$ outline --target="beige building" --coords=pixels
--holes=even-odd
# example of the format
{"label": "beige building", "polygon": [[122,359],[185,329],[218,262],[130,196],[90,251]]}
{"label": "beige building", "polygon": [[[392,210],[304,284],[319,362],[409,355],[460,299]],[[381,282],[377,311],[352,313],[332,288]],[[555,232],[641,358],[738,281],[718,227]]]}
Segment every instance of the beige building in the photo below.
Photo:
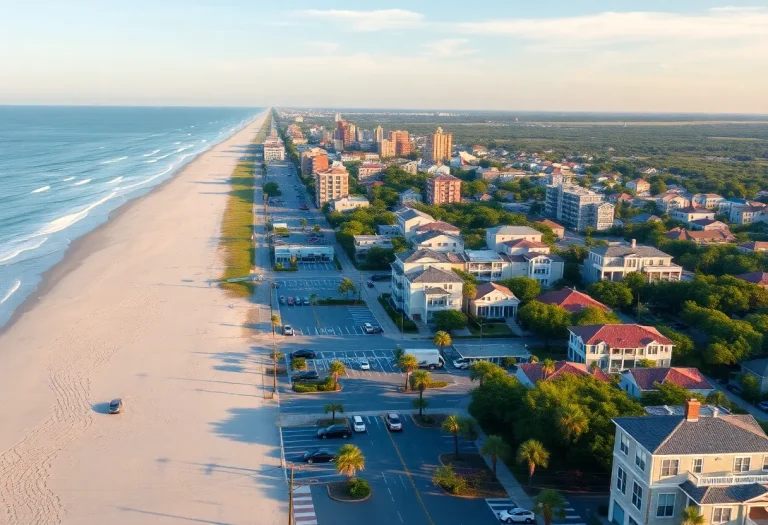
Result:
{"label": "beige building", "polygon": [[490,282],[478,285],[476,289],[476,294],[469,304],[470,313],[476,318],[481,317],[487,319],[495,319],[516,318],[520,301],[507,287],[494,283]]}
{"label": "beige building", "polygon": [[631,189],[638,193],[642,193],[650,191],[650,183],[645,180],[641,178],[638,178],[627,183],[627,188]]}
{"label": "beige building", "polygon": [[405,315],[412,320],[431,320],[435,312],[443,310],[460,310],[462,305],[462,297],[463,280],[451,269],[463,267],[461,259],[451,253],[442,253],[427,249],[420,249],[396,254],[396,258],[392,265],[392,298],[396,306],[404,311]]}
{"label": "beige building", "polygon": [[412,149],[408,131],[398,130],[390,131],[390,142],[392,142],[394,146],[394,153],[398,156],[405,156],[411,153]]}
{"label": "beige building", "polygon": [[602,280],[619,281],[628,273],[637,272],[644,274],[648,281],[680,281],[682,274],[682,267],[672,263],[672,256],[654,247],[646,246],[638,246],[633,238],[631,245],[612,246],[592,248],[583,265],[583,277],[586,282],[590,283]]}
{"label": "beige building", "polygon": [[650,415],[642,417],[620,417],[613,419],[616,427],[609,506],[609,520],[618,525],[679,525],[683,522],[682,513],[686,507],[694,507],[703,518],[705,525],[756,525],[768,522],[768,438],[752,415],[724,414],[714,407],[701,407],[697,400],[689,400],[680,416],[673,409],[671,415]]}
{"label": "beige building", "polygon": [[528,226],[522,226],[504,225],[486,229],[486,244],[488,248],[497,252],[502,252],[504,249],[504,243],[511,241],[525,240],[527,241],[542,242],[542,233],[535,229]]}
{"label": "beige building", "polygon": [[360,208],[366,208],[370,206],[370,204],[367,198],[363,196],[353,195],[330,201],[330,207],[332,211],[345,212],[354,210]]}
{"label": "beige building", "polygon": [[377,143],[377,151],[382,159],[392,157],[396,155],[395,143],[387,139],[383,139]]}
{"label": "beige building", "polygon": [[444,133],[442,128],[438,127],[436,131],[432,134],[427,136],[426,145],[424,152],[424,159],[427,161],[436,163],[448,159],[450,159],[452,150],[452,133]]}
{"label": "beige building", "polygon": [[344,168],[338,167],[334,167],[330,169],[316,172],[314,176],[315,182],[315,199],[316,205],[319,209],[324,203],[334,200],[349,196],[348,172]]}
{"label": "beige building", "polygon": [[308,177],[318,171],[327,170],[329,166],[327,151],[321,148],[313,148],[301,153],[301,168],[303,177]]}
{"label": "beige building", "polygon": [[451,175],[439,175],[427,180],[427,187],[426,191],[427,197],[427,202],[432,205],[438,204],[453,203],[461,202],[461,180]]}

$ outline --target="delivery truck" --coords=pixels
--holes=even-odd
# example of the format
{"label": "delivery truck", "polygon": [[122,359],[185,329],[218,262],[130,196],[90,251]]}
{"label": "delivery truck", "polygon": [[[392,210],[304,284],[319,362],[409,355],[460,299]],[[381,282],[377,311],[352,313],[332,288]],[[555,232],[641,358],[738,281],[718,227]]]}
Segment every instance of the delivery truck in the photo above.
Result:
{"label": "delivery truck", "polygon": [[434,348],[429,349],[405,349],[405,353],[413,355],[417,358],[418,362],[420,368],[426,368],[433,370],[436,368],[443,368],[445,364],[445,360],[440,354],[439,350]]}

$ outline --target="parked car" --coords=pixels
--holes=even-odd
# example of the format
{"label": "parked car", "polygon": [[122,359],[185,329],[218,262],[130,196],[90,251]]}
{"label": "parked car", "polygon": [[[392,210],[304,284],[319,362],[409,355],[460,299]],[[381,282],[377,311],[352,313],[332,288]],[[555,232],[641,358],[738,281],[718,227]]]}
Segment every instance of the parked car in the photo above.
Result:
{"label": "parked car", "polygon": [[303,456],[303,461],[310,464],[315,463],[331,462],[335,460],[336,454],[326,449],[314,449],[306,452]]}
{"label": "parked car", "polygon": [[376,287],[375,286],[374,282],[372,280],[368,280],[366,284],[367,284],[367,287],[372,288]]}
{"label": "parked car", "polygon": [[470,365],[466,360],[462,359],[457,359],[452,362],[454,368],[463,370],[464,369],[468,369]]}
{"label": "parked car", "polygon": [[291,354],[292,358],[302,357],[306,359],[314,359],[316,356],[315,352],[312,351],[307,349],[301,349],[295,351]]}
{"label": "parked car", "polygon": [[278,282],[273,282],[272,284],[272,288],[277,289],[281,286],[280,285]]}
{"label": "parked car", "polygon": [[341,437],[345,439],[349,438],[351,434],[350,428],[346,425],[336,424],[338,425],[331,425],[324,428],[318,429],[317,434],[318,438],[324,439],[336,437]]}
{"label": "parked car", "polygon": [[319,377],[317,371],[305,371],[293,375],[291,378],[291,382],[301,382],[306,381],[317,380]]}
{"label": "parked car", "polygon": [[109,405],[109,413],[113,414],[117,414],[121,412],[123,405],[122,399],[118,398],[112,400]]}
{"label": "parked car", "polygon": [[518,508],[514,508],[510,510],[504,510],[498,513],[498,517],[501,522],[510,524],[513,523],[533,523],[535,520],[534,512]]}
{"label": "parked car", "polygon": [[309,297],[304,297],[302,300],[303,305],[309,305],[310,303]]}
{"label": "parked car", "polygon": [[291,296],[290,295],[287,299],[287,304],[290,305],[294,305],[294,298]]}
{"label": "parked car", "polygon": [[355,432],[365,432],[367,431],[366,426],[361,416],[354,416],[353,419],[353,428]]}
{"label": "parked car", "polygon": [[285,304],[286,300],[285,296],[280,296],[279,299],[280,304]]}
{"label": "parked car", "polygon": [[740,386],[735,384],[729,384],[725,386],[727,390],[737,395],[741,395],[744,389]]}
{"label": "parked car", "polygon": [[399,417],[396,413],[388,413],[385,418],[387,426],[390,431],[401,431],[403,427],[402,428],[402,423]]}
{"label": "parked car", "polygon": [[360,369],[363,370],[369,370],[371,369],[370,362],[366,359],[361,359],[359,365],[360,363]]}
{"label": "parked car", "polygon": [[758,403],[757,407],[761,410],[765,412],[768,412],[768,401],[762,401]]}
{"label": "parked car", "polygon": [[374,326],[370,323],[365,323],[363,326],[363,331],[367,334],[372,334],[381,333],[384,331],[378,326]]}
{"label": "parked car", "polygon": [[306,204],[302,204],[300,207],[301,210],[309,210],[309,208]]}
{"label": "parked car", "polygon": [[293,328],[289,325],[287,324],[283,326],[283,335],[286,336],[294,336],[295,334]]}
{"label": "parked car", "polygon": [[383,274],[377,274],[370,277],[370,280],[375,282],[376,281],[386,281],[392,279],[391,275]]}

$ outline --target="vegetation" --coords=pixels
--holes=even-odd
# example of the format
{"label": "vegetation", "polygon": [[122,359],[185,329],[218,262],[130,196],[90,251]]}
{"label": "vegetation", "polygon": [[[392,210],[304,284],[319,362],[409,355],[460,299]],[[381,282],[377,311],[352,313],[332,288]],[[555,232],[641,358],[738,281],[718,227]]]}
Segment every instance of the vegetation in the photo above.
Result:
{"label": "vegetation", "polygon": [[549,461],[549,453],[540,441],[533,439],[529,439],[520,445],[517,451],[517,462],[527,467],[529,474],[529,486],[533,477],[536,468],[539,467],[547,468]]}
{"label": "vegetation", "polygon": [[482,454],[491,456],[493,476],[496,476],[497,472],[497,462],[499,457],[504,458],[510,456],[510,447],[501,436],[495,435],[490,435],[483,444],[480,451]]}
{"label": "vegetation", "polygon": [[338,473],[347,477],[350,482],[357,472],[364,470],[365,464],[365,458],[359,447],[351,444],[344,444],[339,449],[335,462]]}
{"label": "vegetation", "polygon": [[347,278],[343,278],[340,282],[338,286],[338,290],[339,294],[343,295],[348,298],[349,293],[356,293],[357,289],[354,283],[351,279]]}
{"label": "vegetation", "polygon": [[418,359],[414,355],[405,353],[399,358],[397,362],[398,367],[405,373],[405,379],[404,390],[407,391],[408,387],[410,374],[414,371],[418,369]]}
{"label": "vegetation", "polygon": [[336,413],[344,413],[344,408],[342,404],[338,403],[330,403],[324,406],[324,413],[326,414],[330,412],[332,413],[332,419],[331,424],[335,424],[335,417]]}
{"label": "vegetation", "polygon": [[534,513],[541,516],[544,521],[545,525],[552,525],[553,519],[562,520],[566,519],[566,501],[559,493],[553,490],[544,490],[535,498]]}
{"label": "vegetation", "polygon": [[332,392],[338,390],[338,385],[333,383],[332,377],[326,377],[325,379],[318,381],[298,382],[294,382],[293,386],[293,390],[298,393],[325,392]]}
{"label": "vegetation", "polygon": [[268,182],[263,185],[263,190],[265,194],[269,197],[273,197],[281,195],[281,191],[279,190],[279,186],[277,182]]}
{"label": "vegetation", "polygon": [[388,298],[392,296],[389,294],[382,294],[378,299],[379,303],[383,306],[389,317],[401,332],[406,333],[418,333],[418,327],[413,321],[395,311],[389,303]]}
{"label": "vegetation", "polygon": [[335,360],[329,363],[328,368],[329,377],[331,377],[333,382],[334,388],[335,390],[338,384],[338,377],[346,372],[346,367],[341,361]]}
{"label": "vegetation", "polygon": [[523,326],[534,333],[544,338],[547,345],[552,338],[559,339],[564,339],[567,334],[566,328],[571,322],[571,314],[561,307],[554,304],[547,304],[532,300],[518,309],[518,319]]}
{"label": "vegetation", "polygon": [[705,517],[701,514],[696,506],[692,505],[684,508],[681,514],[682,521],[680,525],[703,525],[706,521]]}
{"label": "vegetation", "polygon": [[459,452],[458,439],[460,435],[468,440],[472,440],[476,439],[477,432],[472,419],[468,418],[464,418],[454,414],[453,414],[446,417],[441,426],[442,430],[453,435],[455,448],[455,457],[459,458]]}
{"label": "vegetation", "polygon": [[452,465],[442,465],[434,471],[432,480],[434,484],[442,488],[451,494],[460,495],[467,493],[469,487],[466,478],[457,475]]}
{"label": "vegetation", "polygon": [[451,337],[449,333],[445,331],[437,331],[434,336],[433,341],[434,345],[444,351],[448,347],[452,345],[452,341]]}
{"label": "vegetation", "polygon": [[371,493],[371,489],[368,483],[365,479],[361,478],[355,478],[348,481],[348,489],[350,496],[356,499],[363,499],[367,497]]}
{"label": "vegetation", "polygon": [[476,361],[470,365],[469,372],[470,380],[473,382],[478,379],[480,386],[483,386],[484,381],[486,378],[506,376],[507,372],[499,366],[488,361],[480,360],[481,361]]}
{"label": "vegetation", "polygon": [[307,369],[306,358],[302,357],[296,357],[291,360],[291,371],[302,371]]}
{"label": "vegetation", "polygon": [[516,277],[514,278],[497,281],[497,283],[506,287],[524,304],[532,300],[536,297],[541,294],[541,286],[538,280],[526,277]]}
{"label": "vegetation", "polygon": [[699,394],[695,394],[673,383],[657,383],[653,386],[657,389],[643,394],[642,399],[642,404],[646,406],[675,405],[684,405],[687,399],[697,399],[703,403],[705,401],[704,397]]}
{"label": "vegetation", "polygon": [[459,330],[467,327],[468,322],[468,318],[463,312],[455,310],[442,310],[434,313],[434,320],[436,328],[440,331],[448,332],[452,330]]}

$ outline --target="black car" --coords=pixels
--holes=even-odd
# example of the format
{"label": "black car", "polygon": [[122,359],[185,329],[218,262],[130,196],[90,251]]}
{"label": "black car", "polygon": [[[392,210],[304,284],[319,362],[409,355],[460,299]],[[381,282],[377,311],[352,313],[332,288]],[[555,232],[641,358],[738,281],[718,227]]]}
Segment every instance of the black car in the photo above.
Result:
{"label": "black car", "polygon": [[119,399],[114,399],[110,402],[109,407],[109,413],[113,414],[117,414],[121,412],[123,405],[123,404],[122,400],[118,398]]}
{"label": "black car", "polygon": [[378,274],[370,277],[371,282],[372,281],[386,281],[392,279],[391,275],[382,274]]}
{"label": "black car", "polygon": [[341,437],[347,439],[351,436],[351,432],[350,428],[346,425],[332,425],[327,427],[318,429],[317,434],[318,438],[324,439],[336,437]]}
{"label": "black car", "polygon": [[306,372],[301,372],[292,376],[290,381],[297,382],[315,380],[319,377],[317,371],[304,371]]}
{"label": "black car", "polygon": [[303,456],[303,461],[307,463],[316,463],[331,462],[335,460],[336,454],[326,449],[314,449],[306,452]]}
{"label": "black car", "polygon": [[302,357],[303,358],[310,359],[314,359],[316,356],[315,352],[312,351],[307,349],[301,349],[295,351],[291,354],[292,358]]}

